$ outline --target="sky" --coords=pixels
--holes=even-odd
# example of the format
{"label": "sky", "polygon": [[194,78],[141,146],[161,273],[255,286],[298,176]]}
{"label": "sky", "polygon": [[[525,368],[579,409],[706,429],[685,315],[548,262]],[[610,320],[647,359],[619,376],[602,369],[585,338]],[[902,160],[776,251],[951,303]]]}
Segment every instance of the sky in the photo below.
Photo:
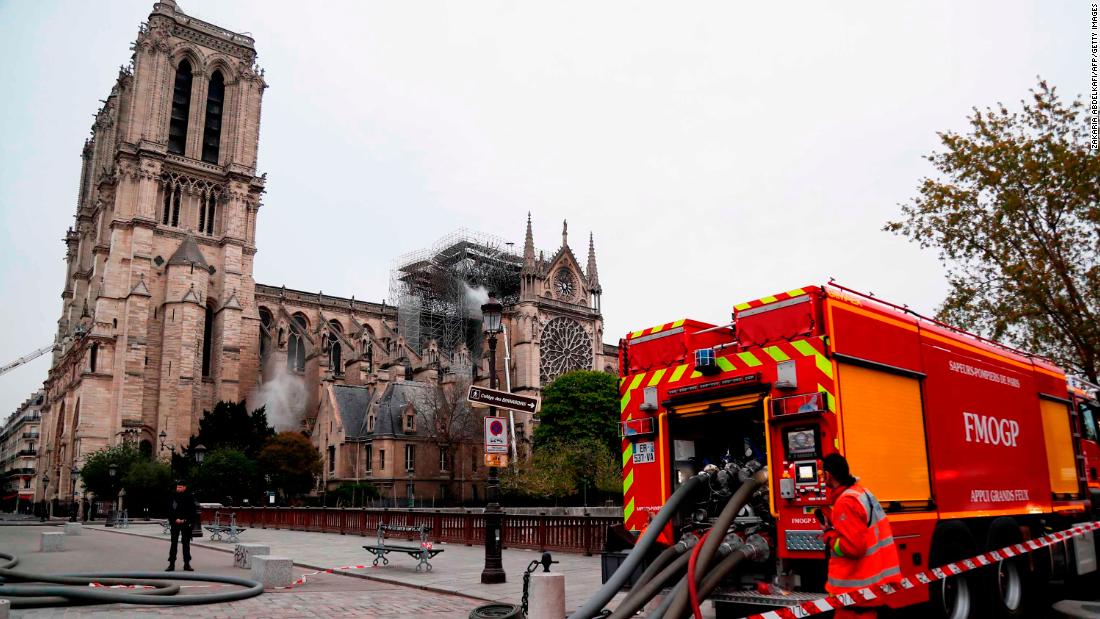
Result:
{"label": "sky", "polygon": [[[915,195],[941,131],[965,129],[971,107],[1018,103],[1042,76],[1068,97],[1088,92],[1088,1],[957,1],[952,0],[749,3],[712,1],[686,3],[557,1],[292,2],[285,0],[178,0],[184,13],[254,37],[269,86],[263,102],[258,168],[269,176],[257,227],[256,281],[379,302],[386,298],[393,259],[463,227],[521,243],[529,211],[538,248],[558,249],[563,219],[569,222],[570,242],[583,264],[589,232],[594,235],[602,286],[606,341],[613,342],[629,331],[688,317],[720,324],[728,320],[733,304],[829,279],[932,313],[948,289],[935,254],[880,229]],[[52,342],[60,313],[64,274],[64,230],[74,222],[82,143],[152,5],[151,0],[0,0],[0,295],[0,365]],[[12,411],[44,381],[49,355],[0,377],[0,417]]]}

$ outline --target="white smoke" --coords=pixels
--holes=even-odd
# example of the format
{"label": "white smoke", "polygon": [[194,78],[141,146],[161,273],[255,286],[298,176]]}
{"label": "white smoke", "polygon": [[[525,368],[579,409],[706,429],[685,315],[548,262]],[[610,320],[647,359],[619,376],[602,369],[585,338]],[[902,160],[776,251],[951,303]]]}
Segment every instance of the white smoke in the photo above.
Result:
{"label": "white smoke", "polygon": [[283,364],[272,362],[267,365],[264,372],[265,382],[250,394],[247,407],[252,411],[264,405],[268,422],[278,431],[292,431],[300,429],[308,398],[308,393],[303,380],[298,376],[287,371]]}
{"label": "white smoke", "polygon": [[482,318],[481,306],[489,301],[489,291],[483,286],[472,287],[462,281],[465,294],[468,316],[473,319],[478,320]]}

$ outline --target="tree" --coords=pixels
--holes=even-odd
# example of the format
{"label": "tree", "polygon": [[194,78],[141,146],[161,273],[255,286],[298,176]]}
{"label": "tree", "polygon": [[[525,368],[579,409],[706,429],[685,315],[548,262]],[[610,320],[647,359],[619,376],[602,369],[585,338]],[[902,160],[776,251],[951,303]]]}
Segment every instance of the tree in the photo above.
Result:
{"label": "tree", "polygon": [[326,506],[345,507],[361,507],[365,505],[368,499],[376,499],[380,497],[380,493],[377,487],[370,483],[364,482],[355,483],[351,482],[344,482],[333,490],[327,492],[325,498]]}
{"label": "tree", "polygon": [[502,473],[501,484],[504,491],[540,499],[551,499],[555,501],[572,496],[582,495],[586,501],[599,493],[620,494],[622,485],[621,467],[615,454],[601,441],[593,438],[570,441],[552,440],[535,448],[532,459],[518,463],[514,470],[507,469]]}
{"label": "tree", "polygon": [[228,504],[248,498],[257,498],[260,491],[260,480],[259,469],[255,461],[250,458],[241,450],[225,447],[220,448],[206,455],[203,462],[196,470],[193,481],[196,495],[214,502],[224,502]]}
{"label": "tree", "polygon": [[1052,88],[1042,81],[1017,113],[1000,104],[994,109],[974,110],[967,133],[944,132],[939,134],[944,149],[926,157],[940,175],[920,181],[919,195],[902,207],[903,219],[886,224],[885,230],[903,235],[924,248],[936,248],[948,272],[949,294],[937,312],[938,319],[1049,357],[1095,382],[1100,374],[1100,159],[1090,152],[1088,112],[1079,99],[1065,105]]}
{"label": "tree", "polygon": [[132,461],[122,480],[122,485],[126,491],[126,502],[131,513],[136,515],[146,508],[156,508],[164,504],[172,491],[174,484],[171,468],[167,463],[146,458],[142,456]]}
{"label": "tree", "polygon": [[313,487],[316,476],[320,474],[322,466],[321,455],[306,436],[300,432],[287,431],[278,433],[264,444],[259,456],[259,463],[263,472],[270,476],[272,484],[287,497],[296,497],[309,492]]}
{"label": "tree", "polygon": [[573,442],[594,439],[606,445],[613,453],[619,451],[621,444],[618,427],[620,413],[617,377],[601,372],[579,370],[566,373],[559,376],[544,389],[541,411],[539,415],[540,424],[535,431],[534,440],[536,449],[553,441]]}
{"label": "tree", "polygon": [[446,468],[451,482],[455,481],[456,473],[455,459],[462,445],[474,445],[479,441],[483,422],[484,410],[471,407],[466,399],[466,395],[470,382],[468,378],[459,378],[453,384],[436,386],[431,407],[423,407],[417,416],[417,430],[425,435],[442,451],[446,454]]}
{"label": "tree", "polygon": [[217,403],[212,411],[205,411],[199,422],[199,432],[189,440],[189,451],[200,443],[210,452],[222,448],[237,449],[250,458],[256,458],[267,440],[275,435],[275,431],[268,423],[264,406],[249,413],[244,402],[222,402]]}
{"label": "tree", "polygon": [[[85,487],[101,500],[113,500],[124,487],[124,480],[132,465],[141,458],[138,449],[130,443],[123,443],[118,445],[104,448],[88,454],[80,471],[80,477]],[[110,476],[110,470],[111,465],[115,465],[115,476]]]}

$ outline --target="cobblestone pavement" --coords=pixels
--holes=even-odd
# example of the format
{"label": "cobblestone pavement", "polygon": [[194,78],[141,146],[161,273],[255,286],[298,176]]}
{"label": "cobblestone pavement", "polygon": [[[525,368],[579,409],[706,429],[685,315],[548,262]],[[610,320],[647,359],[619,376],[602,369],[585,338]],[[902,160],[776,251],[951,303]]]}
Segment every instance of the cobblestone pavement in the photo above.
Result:
{"label": "cobblestone pavement", "polygon": [[[427,619],[456,619],[468,617],[470,610],[485,602],[474,598],[429,591],[388,583],[332,574],[313,576],[306,585],[295,589],[269,591],[258,597],[230,603],[182,607],[114,605],[18,610],[11,611],[12,617],[40,618],[53,617],[187,617],[191,619],[238,618],[326,618],[356,617],[391,618],[418,616]],[[1,527],[0,532],[0,549],[17,554],[20,559],[17,569],[45,573],[108,571],[160,571],[166,566],[167,542],[139,536],[120,535],[88,527],[81,536],[66,536],[66,551],[59,553],[38,552],[39,533],[46,531],[61,531],[59,527]],[[233,555],[193,545],[193,564],[199,572],[226,575],[247,576],[247,572],[232,567]],[[224,585],[185,588],[187,594],[221,590]],[[295,576],[311,570],[295,566]]]}

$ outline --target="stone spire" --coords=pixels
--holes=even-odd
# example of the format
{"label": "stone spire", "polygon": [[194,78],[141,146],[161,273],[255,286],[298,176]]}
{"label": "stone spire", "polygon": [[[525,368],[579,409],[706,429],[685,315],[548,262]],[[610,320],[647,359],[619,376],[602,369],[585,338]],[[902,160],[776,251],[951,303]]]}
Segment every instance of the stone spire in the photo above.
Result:
{"label": "stone spire", "polygon": [[590,237],[589,250],[586,270],[586,274],[588,281],[588,286],[590,290],[597,293],[601,291],[598,275],[596,259],[594,247],[594,236],[590,231]]}
{"label": "stone spire", "polygon": [[563,220],[562,244],[562,247],[568,247],[568,227],[567,220]]}
{"label": "stone spire", "polygon": [[522,273],[529,273],[533,274],[537,269],[535,258],[535,252],[533,240],[533,236],[531,216],[530,211],[528,214],[525,241],[524,248]]}
{"label": "stone spire", "polygon": [[195,240],[194,235],[189,232],[180,244],[176,251],[168,261],[168,265],[182,264],[196,266],[208,270],[209,266],[203,257]]}

